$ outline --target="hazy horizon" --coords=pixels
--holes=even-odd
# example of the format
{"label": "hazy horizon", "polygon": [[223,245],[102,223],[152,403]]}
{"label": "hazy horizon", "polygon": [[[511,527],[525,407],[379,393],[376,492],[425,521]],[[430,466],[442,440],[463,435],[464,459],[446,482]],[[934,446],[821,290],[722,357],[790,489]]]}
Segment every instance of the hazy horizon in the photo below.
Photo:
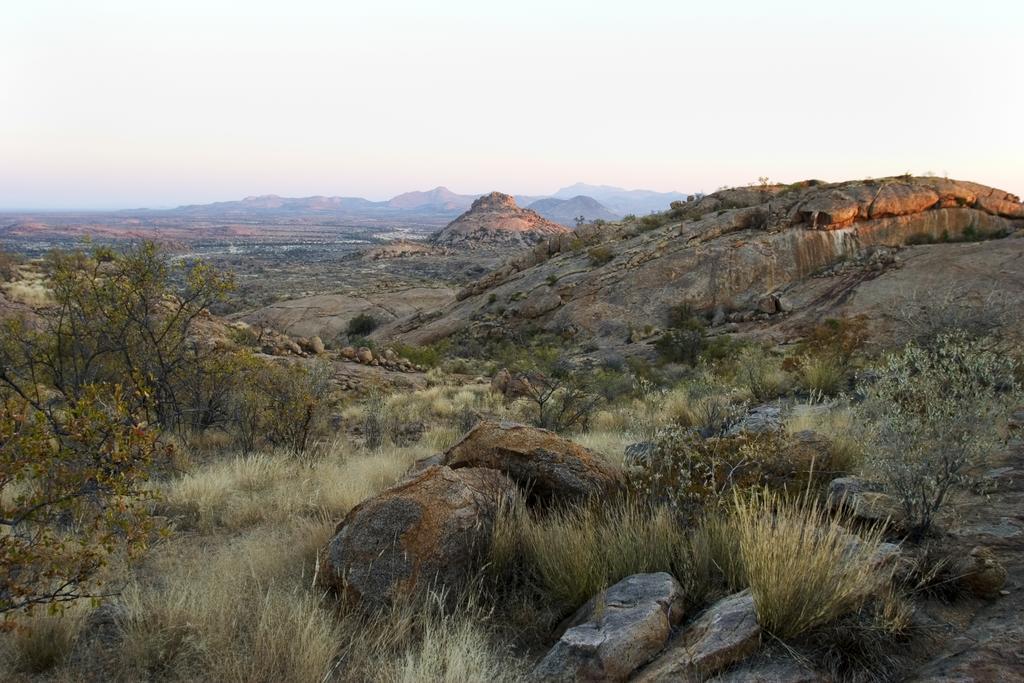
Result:
{"label": "hazy horizon", "polygon": [[0,111],[0,210],[167,208],[267,194],[357,196],[375,200],[442,185],[462,195],[491,191],[543,195],[577,182],[666,191],[710,192],[724,185],[745,185],[763,175],[781,183],[813,178],[835,180],[930,172],[1024,193],[1024,145],[1020,133],[1019,40],[1024,4],[1005,2],[864,2],[841,8],[808,2],[690,4],[655,1],[614,4],[527,1],[495,7],[458,0],[423,5],[407,0],[366,3],[315,1],[237,3],[193,0],[160,4],[113,0],[90,2],[36,0],[0,10],[0,87],[10,100]]}

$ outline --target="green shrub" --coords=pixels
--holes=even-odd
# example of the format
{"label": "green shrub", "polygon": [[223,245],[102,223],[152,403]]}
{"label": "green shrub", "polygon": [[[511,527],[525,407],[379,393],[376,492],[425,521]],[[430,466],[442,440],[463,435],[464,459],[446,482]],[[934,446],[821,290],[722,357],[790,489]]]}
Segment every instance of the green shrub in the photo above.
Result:
{"label": "green shrub", "polygon": [[615,255],[610,246],[606,245],[598,245],[587,251],[591,266],[602,266],[614,259]]}
{"label": "green shrub", "polygon": [[402,343],[396,343],[392,345],[393,350],[400,356],[407,359],[415,365],[420,365],[432,368],[437,367],[448,352],[450,347],[450,342],[444,340],[433,344],[422,346],[418,346]]}
{"label": "green shrub", "polygon": [[650,214],[639,219],[639,226],[642,231],[647,231],[655,229],[665,224],[667,219],[665,215],[661,214]]}
{"label": "green shrub", "polygon": [[17,266],[20,260],[13,255],[0,250],[0,282],[6,282],[13,279],[17,271]]}
{"label": "green shrub", "polygon": [[374,331],[379,326],[379,322],[371,315],[367,313],[360,313],[351,319],[348,324],[346,329],[347,333],[350,337],[359,337],[367,335]]}
{"label": "green shrub", "polygon": [[969,472],[983,469],[1000,442],[1000,433],[1012,408],[1021,398],[1015,375],[1018,364],[990,339],[973,339],[961,332],[941,334],[930,349],[911,344],[887,357],[865,389],[866,400],[860,406],[862,422],[872,446],[867,464],[900,501],[909,523],[911,536],[918,539],[927,533],[955,486],[966,483]]}
{"label": "green shrub", "polygon": [[756,347],[747,347],[740,354],[737,360],[736,379],[740,385],[748,390],[754,399],[762,402],[772,400],[785,393],[788,388],[788,378],[781,368],[781,364],[776,364],[775,360],[763,350]]}
{"label": "green shrub", "polygon": [[654,346],[663,362],[678,363],[684,363],[690,365],[695,365],[704,349],[704,337],[702,329],[671,329],[666,331],[654,342]]}
{"label": "green shrub", "polygon": [[330,384],[330,364],[325,361],[308,366],[250,359],[240,373],[240,381],[231,401],[231,424],[241,451],[246,455],[262,445],[283,449],[297,456],[306,456],[314,439],[323,431],[331,399]]}

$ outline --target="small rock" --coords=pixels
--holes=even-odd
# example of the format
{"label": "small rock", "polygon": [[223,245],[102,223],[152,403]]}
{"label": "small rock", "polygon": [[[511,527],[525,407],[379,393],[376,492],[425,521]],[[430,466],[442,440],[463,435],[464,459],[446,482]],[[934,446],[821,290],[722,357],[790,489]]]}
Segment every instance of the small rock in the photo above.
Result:
{"label": "small rock", "polygon": [[635,680],[647,683],[685,680],[711,675],[728,667],[752,654],[759,647],[761,630],[757,621],[753,598],[749,589],[720,600],[710,607],[678,636],[658,658],[638,674]]}
{"label": "small rock", "polygon": [[760,433],[781,431],[783,427],[780,407],[769,404],[762,404],[753,408],[726,432],[730,436],[735,436],[744,433]]}
{"label": "small rock", "polygon": [[340,354],[342,358],[350,360],[356,360],[358,353],[355,347],[349,346],[345,346],[340,350]]}
{"label": "small rock", "polygon": [[624,461],[627,466],[636,466],[645,464],[650,458],[655,450],[655,442],[645,441],[626,445],[624,451]]}
{"label": "small rock", "polygon": [[726,313],[724,307],[720,304],[715,307],[712,315],[711,324],[712,327],[718,327],[722,325],[726,322]]}
{"label": "small rock", "polygon": [[374,353],[367,347],[361,347],[357,350],[355,358],[360,364],[371,364],[374,359]]}
{"label": "small rock", "polygon": [[957,574],[961,577],[960,581],[974,596],[986,599],[993,599],[999,597],[1004,586],[1007,576],[1007,570],[989,549],[982,546],[976,546],[970,551],[969,555],[957,564]]}
{"label": "small rock", "polygon": [[647,662],[664,647],[671,634],[672,626],[678,624],[683,615],[683,596],[681,587],[671,575],[664,572],[627,577],[591,600],[574,615],[567,630],[534,670],[532,678],[539,681],[625,681],[633,671]]}

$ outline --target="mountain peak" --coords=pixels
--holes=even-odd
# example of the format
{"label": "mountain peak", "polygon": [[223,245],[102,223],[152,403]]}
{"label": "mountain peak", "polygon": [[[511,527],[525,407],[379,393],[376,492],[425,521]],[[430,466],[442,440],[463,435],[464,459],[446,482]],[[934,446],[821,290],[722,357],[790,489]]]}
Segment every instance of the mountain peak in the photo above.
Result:
{"label": "mountain peak", "polygon": [[474,200],[469,211],[500,210],[506,209],[515,210],[520,210],[514,198],[510,195],[495,191]]}
{"label": "mountain peak", "polygon": [[549,221],[532,210],[519,207],[512,196],[499,192],[492,192],[474,200],[469,210],[431,237],[431,241],[437,245],[468,247],[484,246],[523,247],[532,245],[552,235],[568,232],[566,227]]}

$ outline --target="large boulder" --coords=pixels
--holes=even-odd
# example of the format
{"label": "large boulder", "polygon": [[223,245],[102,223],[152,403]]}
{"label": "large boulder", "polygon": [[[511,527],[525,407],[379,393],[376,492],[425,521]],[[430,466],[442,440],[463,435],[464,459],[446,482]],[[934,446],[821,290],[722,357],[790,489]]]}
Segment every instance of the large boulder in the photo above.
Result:
{"label": "large boulder", "polygon": [[698,680],[722,670],[744,659],[756,651],[760,643],[761,629],[757,621],[753,597],[748,589],[720,600],[710,607],[678,636],[660,656],[639,674],[635,680],[647,683],[687,680]]}
{"label": "large boulder", "polygon": [[571,625],[533,671],[532,679],[540,681],[623,681],[664,647],[671,634],[672,627],[681,621],[683,614],[683,595],[681,587],[671,575],[663,573],[633,575],[622,580],[584,605],[571,620]]}
{"label": "large boulder", "polygon": [[456,471],[444,466],[432,466],[412,475],[352,509],[338,527],[324,554],[326,580],[346,596],[373,606],[387,605],[398,595],[435,587],[457,588],[465,583],[490,539],[496,510],[503,498],[516,495],[516,488],[506,476],[493,469],[465,468]]}
{"label": "large boulder", "polygon": [[445,464],[454,469],[467,468],[488,468],[501,471],[528,492],[531,501],[544,503],[579,500],[616,493],[624,487],[624,473],[619,469],[604,461],[600,455],[553,432],[516,423],[482,420],[445,453]]}

